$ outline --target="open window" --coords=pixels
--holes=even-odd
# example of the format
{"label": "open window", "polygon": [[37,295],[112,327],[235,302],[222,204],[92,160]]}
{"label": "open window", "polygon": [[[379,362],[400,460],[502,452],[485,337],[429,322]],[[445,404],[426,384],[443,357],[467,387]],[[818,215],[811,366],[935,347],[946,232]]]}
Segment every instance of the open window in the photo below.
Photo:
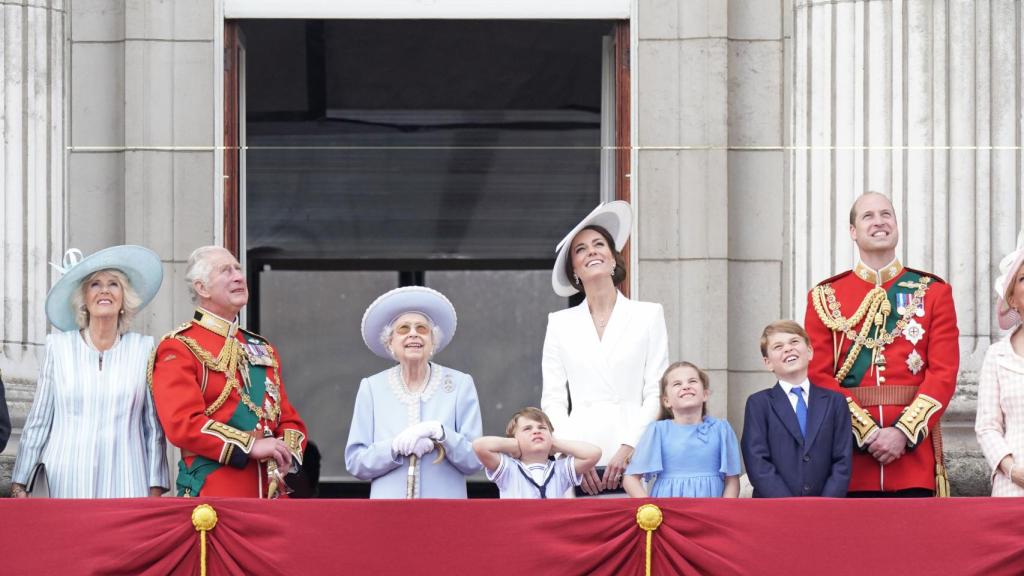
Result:
{"label": "open window", "polygon": [[390,365],[366,352],[359,331],[362,312],[382,292],[401,285],[423,284],[444,292],[459,312],[458,335],[437,361],[474,375],[480,395],[486,433],[502,433],[509,414],[522,406],[540,403],[540,351],[548,313],[569,303],[553,294],[549,283],[556,242],[599,201],[629,197],[629,92],[628,23],[615,21],[243,20],[226,23],[225,48],[237,52],[235,67],[225,63],[226,86],[236,74],[239,98],[225,95],[226,117],[244,119],[232,127],[226,119],[226,148],[239,143],[237,156],[225,156],[226,241],[236,238],[250,278],[249,326],[271,338],[281,352],[290,397],[310,425],[310,436],[324,448],[323,480],[350,481],[341,458],[359,380]]}

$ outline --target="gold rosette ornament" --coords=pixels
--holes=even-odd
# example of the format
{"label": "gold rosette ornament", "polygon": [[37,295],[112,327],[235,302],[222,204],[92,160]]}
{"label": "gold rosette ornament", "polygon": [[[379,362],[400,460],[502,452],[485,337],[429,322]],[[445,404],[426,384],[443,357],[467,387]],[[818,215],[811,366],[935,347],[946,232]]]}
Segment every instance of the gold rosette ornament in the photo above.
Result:
{"label": "gold rosette ornament", "polygon": [[193,510],[191,518],[194,527],[200,534],[201,551],[200,558],[200,572],[201,576],[206,576],[207,572],[207,560],[206,532],[212,530],[216,525],[218,521],[218,517],[216,512],[213,507],[207,504],[201,504]]}
{"label": "gold rosette ornament", "polygon": [[651,576],[652,537],[652,533],[663,523],[663,514],[659,507],[653,504],[644,504],[637,509],[636,516],[636,520],[639,527],[646,532],[645,561],[645,576]]}

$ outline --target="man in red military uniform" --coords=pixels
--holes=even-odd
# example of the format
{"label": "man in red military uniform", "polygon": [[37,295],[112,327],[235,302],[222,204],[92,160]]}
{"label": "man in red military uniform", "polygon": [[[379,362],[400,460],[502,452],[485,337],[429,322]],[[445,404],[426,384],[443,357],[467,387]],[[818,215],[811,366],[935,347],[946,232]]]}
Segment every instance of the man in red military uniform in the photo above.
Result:
{"label": "man in red military uniform", "polygon": [[249,300],[245,276],[233,255],[222,247],[208,246],[195,250],[189,258],[186,274],[196,309],[192,320],[164,337],[151,360],[151,384],[156,408],[168,440],[181,449],[182,457],[178,467],[177,486],[179,496],[277,497],[287,491],[282,477],[300,466],[306,443],[306,426],[288,400],[280,374],[280,359],[266,339],[238,327],[237,315]]}
{"label": "man in red military uniform", "polygon": [[950,285],[934,275],[904,267],[895,256],[898,239],[897,221],[891,201],[880,193],[866,192],[855,201],[850,214],[850,234],[858,248],[860,259],[855,268],[821,282],[809,294],[805,322],[815,354],[810,364],[810,381],[838,391],[847,396],[856,446],[849,495],[867,497],[948,495],[948,485],[942,460],[939,420],[954,394],[959,363],[958,330]]}

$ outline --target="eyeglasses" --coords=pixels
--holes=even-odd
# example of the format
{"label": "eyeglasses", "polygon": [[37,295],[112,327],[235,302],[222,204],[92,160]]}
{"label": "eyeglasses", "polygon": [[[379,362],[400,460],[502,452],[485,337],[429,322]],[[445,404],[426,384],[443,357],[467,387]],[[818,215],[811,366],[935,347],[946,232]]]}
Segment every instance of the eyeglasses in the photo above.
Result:
{"label": "eyeglasses", "polygon": [[419,323],[414,324],[406,323],[400,325],[395,328],[394,332],[401,336],[407,335],[414,330],[417,334],[424,336],[428,335],[431,331],[430,325]]}

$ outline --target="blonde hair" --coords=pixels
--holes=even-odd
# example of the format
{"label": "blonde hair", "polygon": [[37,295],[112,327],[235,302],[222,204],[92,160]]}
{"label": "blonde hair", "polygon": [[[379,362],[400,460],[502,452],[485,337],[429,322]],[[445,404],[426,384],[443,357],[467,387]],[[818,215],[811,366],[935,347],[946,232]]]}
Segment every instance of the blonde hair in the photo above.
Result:
{"label": "blonde hair", "polygon": [[117,279],[122,288],[122,313],[118,314],[117,331],[119,335],[127,332],[134,317],[141,307],[142,300],[124,273],[117,269],[103,269],[92,273],[81,281],[77,289],[72,292],[71,305],[75,313],[75,322],[81,330],[89,327],[90,317],[85,301],[85,293],[90,282],[102,273],[109,273]]}
{"label": "blonde hair", "polygon": [[522,409],[515,413],[507,424],[506,431],[506,436],[514,439],[516,430],[517,423],[520,418],[527,418],[545,424],[548,428],[549,432],[554,433],[554,428],[549,418],[541,409],[531,406]]}

